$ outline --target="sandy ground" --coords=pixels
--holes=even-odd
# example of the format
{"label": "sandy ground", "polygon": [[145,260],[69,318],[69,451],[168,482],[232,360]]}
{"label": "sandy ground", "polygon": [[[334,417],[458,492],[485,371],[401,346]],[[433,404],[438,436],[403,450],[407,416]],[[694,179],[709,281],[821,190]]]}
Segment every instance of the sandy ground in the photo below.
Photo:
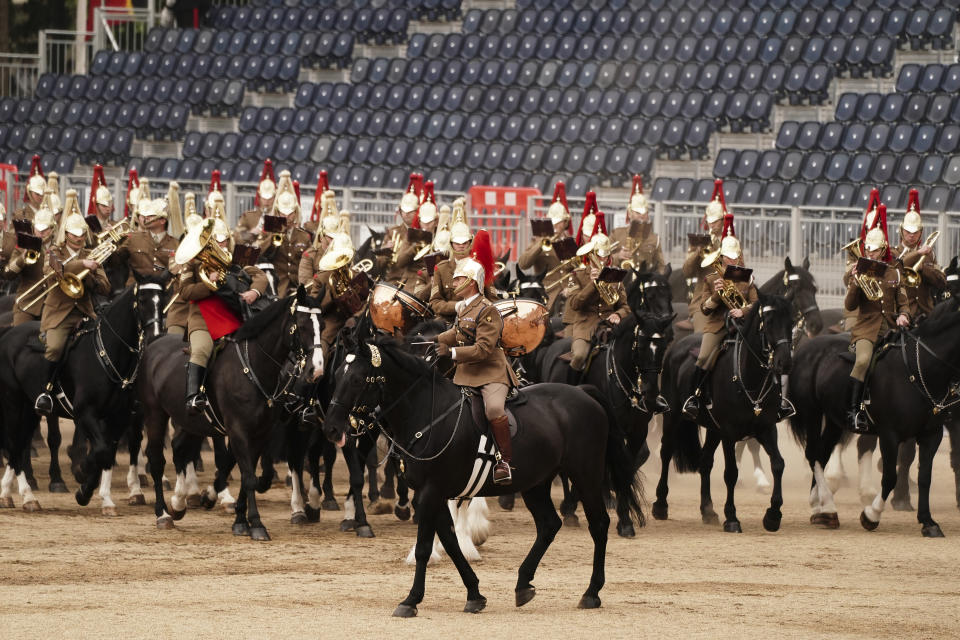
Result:
{"label": "sandy ground", "polygon": [[[474,565],[489,603],[480,616],[461,613],[466,592],[448,559],[428,570],[426,597],[415,620],[394,620],[389,614],[409,589],[414,570],[402,561],[414,541],[415,525],[387,516],[371,516],[377,538],[367,541],[337,530],[341,512],[324,512],[320,524],[290,525],[288,491],[278,486],[259,499],[273,542],[259,543],[230,535],[231,518],[218,511],[191,510],[173,532],[155,529],[152,507],[126,507],[122,473],[114,474],[114,495],[121,515],[112,519],[100,515],[98,497],[84,509],[69,495],[46,493],[45,448],[37,464],[42,512],[32,514],[17,510],[0,510],[0,638],[331,637],[385,637],[389,634],[434,637],[631,637],[897,637],[939,638],[960,636],[960,580],[960,517],[955,502],[946,438],[935,463],[932,508],[947,537],[936,540],[922,539],[914,514],[886,509],[878,531],[868,534],[858,525],[859,497],[852,487],[838,492],[841,529],[829,532],[808,525],[808,476],[792,437],[780,432],[787,463],[783,528],[777,533],[763,532],[760,521],[769,497],[755,491],[753,476],[743,476],[737,498],[744,534],[728,534],[699,522],[697,477],[674,477],[669,521],[652,521],[631,541],[611,535],[602,608],[593,612],[575,609],[588,579],[592,544],[585,526],[562,529],[536,575],[537,598],[520,610],[513,606],[516,569],[534,537],[532,520],[519,501],[515,511],[505,513],[491,499],[492,536],[480,549],[484,559]],[[645,469],[648,496],[651,500],[658,469],[655,459]],[[714,472],[714,502],[722,503],[721,462]],[[856,478],[855,454],[850,448],[843,459],[850,478]],[[210,478],[211,459],[201,479]],[[339,463],[339,488],[345,487]]]}

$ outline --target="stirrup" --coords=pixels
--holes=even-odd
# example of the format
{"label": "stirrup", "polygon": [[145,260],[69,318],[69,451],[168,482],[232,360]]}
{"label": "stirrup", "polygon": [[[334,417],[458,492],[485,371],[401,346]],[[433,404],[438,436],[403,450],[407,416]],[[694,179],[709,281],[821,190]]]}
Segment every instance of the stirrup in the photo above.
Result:
{"label": "stirrup", "polygon": [[35,399],[34,409],[37,413],[43,416],[48,417],[52,415],[54,409],[52,396],[46,391],[44,391]]}
{"label": "stirrup", "polygon": [[864,410],[858,409],[854,415],[851,424],[849,425],[852,432],[858,434],[866,434],[870,432],[870,423]]}
{"label": "stirrup", "polygon": [[508,463],[502,460],[496,464],[493,469],[493,483],[496,485],[508,485],[512,483],[512,476],[510,467]]}
{"label": "stirrup", "polygon": [[654,405],[654,415],[659,414],[665,413],[670,411],[670,406],[666,399],[660,394],[658,394],[655,400]]}
{"label": "stirrup", "polygon": [[698,419],[700,411],[700,404],[701,398],[696,394],[692,394],[684,403],[682,410],[683,416],[691,420],[695,420]]}
{"label": "stirrup", "polygon": [[191,415],[199,415],[207,409],[209,405],[207,399],[204,394],[198,392],[197,394],[187,399],[186,405],[187,413]]}
{"label": "stirrup", "polygon": [[794,406],[790,400],[786,398],[781,398],[781,404],[779,409],[777,418],[778,422],[789,418],[796,414],[796,411]]}

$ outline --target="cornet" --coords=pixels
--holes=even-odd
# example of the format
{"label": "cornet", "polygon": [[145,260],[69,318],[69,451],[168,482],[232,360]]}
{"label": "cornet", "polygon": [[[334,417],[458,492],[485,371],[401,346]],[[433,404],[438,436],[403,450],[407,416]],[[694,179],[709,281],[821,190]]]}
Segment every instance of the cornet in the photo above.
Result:
{"label": "cornet", "polygon": [[39,251],[34,250],[26,250],[24,254],[24,260],[25,264],[30,265],[35,264],[38,260],[40,255]]}
{"label": "cornet", "polygon": [[[925,254],[920,257],[912,267],[903,266],[902,272],[905,284],[910,287],[917,287],[922,283],[922,278],[919,272],[924,260],[929,254]],[[935,244],[940,234],[940,230],[934,230],[927,238],[921,246],[931,247]]]}

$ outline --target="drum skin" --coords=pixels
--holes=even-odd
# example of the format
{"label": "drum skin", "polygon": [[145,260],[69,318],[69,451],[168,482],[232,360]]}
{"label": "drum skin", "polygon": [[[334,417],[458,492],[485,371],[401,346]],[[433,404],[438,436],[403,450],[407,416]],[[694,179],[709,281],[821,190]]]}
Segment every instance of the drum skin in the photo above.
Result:
{"label": "drum skin", "polygon": [[392,335],[404,335],[426,318],[432,315],[427,304],[408,292],[403,291],[391,284],[381,282],[374,286],[369,305],[371,320],[377,328]]}
{"label": "drum skin", "polygon": [[541,303],[530,299],[513,298],[496,301],[494,305],[500,313],[503,321],[501,344],[509,356],[519,356],[531,352],[538,347],[544,336],[546,329],[546,325],[549,320],[547,308]]}

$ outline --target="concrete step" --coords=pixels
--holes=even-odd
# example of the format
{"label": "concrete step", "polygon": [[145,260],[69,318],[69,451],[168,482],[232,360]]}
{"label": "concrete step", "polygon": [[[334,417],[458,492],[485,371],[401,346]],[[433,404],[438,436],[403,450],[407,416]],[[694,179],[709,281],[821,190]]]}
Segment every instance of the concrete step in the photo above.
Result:
{"label": "concrete step", "polygon": [[131,152],[131,157],[152,158],[167,158],[180,156],[181,143],[165,141],[161,142],[135,140],[132,145]]}
{"label": "concrete step", "polygon": [[191,115],[188,119],[186,129],[188,131],[197,131],[205,133],[210,132],[216,132],[225,133],[238,131],[238,119],[231,117],[221,117],[197,116]]}
{"label": "concrete step", "polygon": [[687,160],[676,161],[662,160],[655,160],[653,164],[652,175],[652,181],[659,177],[666,177],[679,178],[683,177],[697,179],[713,177],[713,159],[695,161]]}
{"label": "concrete step", "polygon": [[[406,44],[398,45],[387,45],[385,46],[361,44],[363,45],[355,45],[353,53],[353,60],[364,58],[373,59],[379,57],[384,57],[389,59],[399,57],[405,57],[407,46]],[[448,33],[448,31],[436,31],[440,33]],[[412,27],[408,33],[414,33]]]}
{"label": "concrete step", "polygon": [[718,151],[724,148],[749,149],[765,150],[773,148],[775,137],[773,133],[730,133],[716,132],[711,135],[711,141],[712,157],[715,158]]}
{"label": "concrete step", "polygon": [[243,101],[243,106],[254,106],[258,107],[269,106],[276,108],[290,107],[294,106],[295,93],[274,93],[252,92],[246,92]]}
{"label": "concrete step", "polygon": [[329,82],[333,83],[342,82],[349,82],[350,78],[350,69],[323,69],[321,70],[302,68],[298,77],[299,82],[308,82],[315,83]]}
{"label": "concrete step", "polygon": [[440,33],[446,34],[449,33],[460,33],[462,30],[462,21],[446,21],[436,22],[412,21],[409,23],[408,34],[419,33],[431,34]]}

